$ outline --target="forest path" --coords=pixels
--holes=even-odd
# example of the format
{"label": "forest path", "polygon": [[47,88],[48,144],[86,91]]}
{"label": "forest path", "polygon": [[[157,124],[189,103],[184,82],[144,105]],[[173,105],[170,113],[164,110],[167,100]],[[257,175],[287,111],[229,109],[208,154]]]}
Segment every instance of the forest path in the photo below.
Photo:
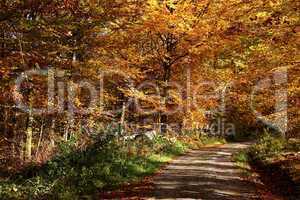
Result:
{"label": "forest path", "polygon": [[257,199],[255,185],[243,179],[243,173],[235,164],[232,160],[232,155],[242,149],[247,147],[249,145],[242,143],[233,143],[215,147],[210,147],[202,148],[199,150],[193,150],[186,154],[172,161],[159,175],[155,176],[153,181],[154,185],[154,190],[150,199],[192,199],[215,200],[240,200]]}

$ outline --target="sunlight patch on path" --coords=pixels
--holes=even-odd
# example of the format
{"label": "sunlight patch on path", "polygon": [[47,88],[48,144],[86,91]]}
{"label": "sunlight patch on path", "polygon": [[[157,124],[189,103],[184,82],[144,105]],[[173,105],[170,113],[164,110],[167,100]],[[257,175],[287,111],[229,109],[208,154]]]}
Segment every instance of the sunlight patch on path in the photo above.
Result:
{"label": "sunlight patch on path", "polygon": [[255,185],[243,179],[242,173],[232,160],[232,155],[242,149],[247,147],[247,144],[227,144],[222,146],[205,148],[200,150],[194,150],[183,156],[175,160],[162,171],[162,173],[154,178],[155,189],[153,193],[153,197],[148,199],[192,199],[215,200],[240,200],[257,199]]}

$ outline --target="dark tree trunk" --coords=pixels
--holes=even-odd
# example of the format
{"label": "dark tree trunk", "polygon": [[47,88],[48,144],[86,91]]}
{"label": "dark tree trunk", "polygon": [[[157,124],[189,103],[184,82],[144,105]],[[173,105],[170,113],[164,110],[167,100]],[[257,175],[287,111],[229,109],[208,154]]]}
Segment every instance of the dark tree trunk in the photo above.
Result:
{"label": "dark tree trunk", "polygon": [[[167,109],[167,101],[169,93],[168,84],[170,80],[171,72],[171,63],[169,59],[165,59],[167,60],[163,63],[163,68],[164,72],[163,77],[163,82],[162,97],[162,105],[164,109]],[[160,111],[160,119],[161,127],[160,125],[161,130],[161,134],[162,132],[163,134],[167,132],[168,114],[164,111]]]}

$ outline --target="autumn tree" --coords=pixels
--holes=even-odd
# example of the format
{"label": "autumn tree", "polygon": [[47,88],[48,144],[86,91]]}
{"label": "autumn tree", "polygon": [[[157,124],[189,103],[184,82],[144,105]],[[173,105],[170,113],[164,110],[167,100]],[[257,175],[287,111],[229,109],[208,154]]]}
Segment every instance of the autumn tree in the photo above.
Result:
{"label": "autumn tree", "polygon": [[[1,82],[1,107],[4,123],[1,127],[4,131],[2,136],[12,148],[20,150],[19,156],[23,159],[23,140],[26,139],[26,156],[29,161],[32,155],[32,150],[38,142],[35,135],[38,131],[49,131],[43,136],[46,142],[50,137],[54,141],[51,133],[59,132],[68,138],[81,120],[81,116],[70,113],[64,103],[60,102],[59,95],[66,99],[68,95],[65,86],[54,85],[50,86],[47,82],[48,75],[57,81],[59,78],[69,86],[78,79],[90,78],[91,83],[96,74],[86,66],[88,60],[94,56],[95,47],[99,48],[103,43],[101,36],[105,35],[107,29],[115,31],[133,22],[139,15],[139,11],[142,2],[122,1],[75,1],[71,0],[61,1],[45,1],[33,0],[31,1],[1,1],[0,6],[1,46],[0,70]],[[17,92],[15,82],[18,77],[32,69],[37,70],[37,74],[29,77],[24,80]],[[46,108],[50,103],[53,108],[62,107],[53,112],[45,112],[38,115],[34,115],[33,109]],[[17,99],[30,106],[28,112],[19,109],[15,104]],[[52,99],[48,100],[48,93],[49,89],[55,90],[60,88],[60,94],[55,93]],[[76,99],[72,99],[72,103],[76,105]],[[42,75],[38,72],[47,72]],[[64,132],[60,131],[64,126]],[[51,76],[50,71],[55,73]]]}

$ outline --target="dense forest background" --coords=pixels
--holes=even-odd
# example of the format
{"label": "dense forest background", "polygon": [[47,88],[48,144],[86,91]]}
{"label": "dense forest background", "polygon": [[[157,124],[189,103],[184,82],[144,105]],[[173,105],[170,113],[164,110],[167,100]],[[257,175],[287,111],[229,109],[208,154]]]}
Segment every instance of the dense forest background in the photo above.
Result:
{"label": "dense forest background", "polygon": [[[225,1],[203,0],[140,0],[109,0],[103,1],[89,0],[1,0],[0,5],[0,156],[1,170],[6,173],[17,172],[29,163],[44,163],[55,155],[61,145],[73,143],[77,149],[85,149],[95,134],[104,134],[109,130],[116,134],[124,136],[146,133],[153,130],[157,133],[175,135],[182,131],[207,130],[211,134],[226,135],[228,131],[235,136],[249,136],[257,134],[266,128],[282,134],[287,138],[299,137],[300,70],[299,65],[300,22],[299,17],[300,2],[293,0],[229,0]],[[212,124],[221,125],[221,131],[216,131]]]}

